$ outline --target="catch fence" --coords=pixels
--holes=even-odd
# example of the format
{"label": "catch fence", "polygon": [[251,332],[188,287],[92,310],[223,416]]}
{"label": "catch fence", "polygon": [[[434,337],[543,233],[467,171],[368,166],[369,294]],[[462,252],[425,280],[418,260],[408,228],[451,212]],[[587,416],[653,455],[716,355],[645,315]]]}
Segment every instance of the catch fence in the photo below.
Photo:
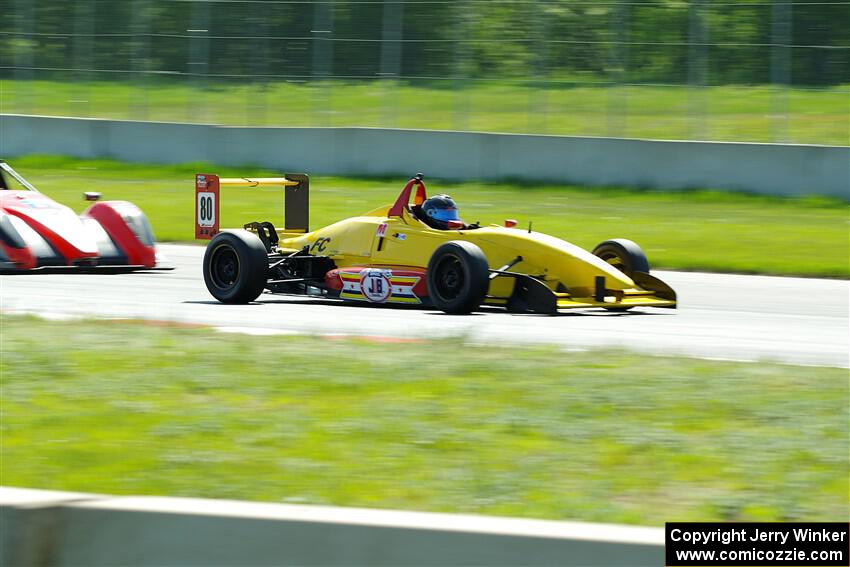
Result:
{"label": "catch fence", "polygon": [[257,126],[378,127],[695,140],[756,141],[850,145],[850,1],[726,0],[591,1],[583,0],[141,0],[2,0],[5,27],[0,32],[0,112],[11,113]]}

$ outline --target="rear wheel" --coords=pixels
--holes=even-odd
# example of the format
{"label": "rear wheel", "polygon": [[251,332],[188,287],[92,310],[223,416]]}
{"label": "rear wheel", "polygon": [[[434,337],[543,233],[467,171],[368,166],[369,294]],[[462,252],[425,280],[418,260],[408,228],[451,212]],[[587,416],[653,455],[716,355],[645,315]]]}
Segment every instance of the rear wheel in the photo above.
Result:
{"label": "rear wheel", "polygon": [[[650,269],[648,260],[642,249],[635,242],[625,239],[611,239],[601,243],[594,248],[593,254],[599,257],[631,278],[633,278],[635,272],[640,272],[649,273]],[[610,311],[628,311],[632,307],[611,307],[613,308],[605,308]]]}
{"label": "rear wheel", "polygon": [[486,257],[479,247],[472,243],[461,241],[450,241],[438,247],[429,261],[427,276],[427,285],[430,298],[435,307],[449,314],[467,314],[477,309],[484,299],[489,287],[489,267]]}
{"label": "rear wheel", "polygon": [[204,280],[211,295],[223,303],[247,303],[253,301],[262,293],[268,278],[268,258],[265,246],[257,236],[247,231],[237,231],[233,232],[221,232],[214,237],[207,247],[203,261]]}

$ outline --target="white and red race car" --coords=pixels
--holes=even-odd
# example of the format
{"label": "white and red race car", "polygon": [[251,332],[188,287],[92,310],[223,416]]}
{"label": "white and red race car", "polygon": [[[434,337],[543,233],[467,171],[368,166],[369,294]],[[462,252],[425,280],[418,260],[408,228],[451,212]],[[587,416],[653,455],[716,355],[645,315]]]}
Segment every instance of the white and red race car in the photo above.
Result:
{"label": "white and red race car", "polygon": [[[128,271],[144,269],[172,269],[157,252],[151,227],[141,210],[131,203],[124,201],[111,201],[95,202],[79,216],[70,208],[56,202],[40,192],[5,162],[0,159],[0,272],[11,273],[38,270],[50,271],[56,270]],[[101,194],[90,192],[84,194],[87,200],[98,201]]]}

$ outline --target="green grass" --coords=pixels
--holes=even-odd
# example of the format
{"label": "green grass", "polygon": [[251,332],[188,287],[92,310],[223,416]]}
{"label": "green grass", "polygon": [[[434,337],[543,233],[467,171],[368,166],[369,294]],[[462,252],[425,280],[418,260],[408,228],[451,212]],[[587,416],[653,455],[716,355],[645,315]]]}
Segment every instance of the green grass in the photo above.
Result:
{"label": "green grass", "polygon": [[146,91],[141,83],[54,81],[16,81],[0,80],[0,112],[247,125],[306,126],[364,126],[606,136],[671,139],[701,139],[850,145],[850,84],[820,89],[777,90],[769,86],[718,86],[695,91],[682,86],[576,86],[560,88],[534,88],[510,80],[476,83],[456,90],[451,83],[417,86],[389,82],[349,83],[342,82],[247,84],[212,83],[207,89],[175,82],[152,82]]}
{"label": "green grass", "polygon": [[[850,277],[850,209],[846,202],[822,198],[787,199],[709,191],[658,192],[615,188],[592,188],[511,184],[454,183],[427,178],[430,192],[449,192],[460,204],[462,216],[468,221],[500,224],[504,218],[516,218],[522,227],[533,221],[533,229],[561,237],[589,250],[606,238],[627,237],[641,244],[654,267],[699,270],[793,275]],[[280,173],[257,168],[226,168],[205,164],[170,166],[156,166],[35,156],[13,160],[12,165],[48,194],[80,211],[87,205],[80,196],[84,190],[101,191],[106,199],[130,199],[149,215],[158,239],[165,241],[192,241],[194,212],[193,176],[196,171],[226,175],[269,175]],[[311,179],[311,224],[315,228],[393,202],[406,179],[400,178],[371,180],[316,177]],[[224,188],[222,225],[234,227],[256,219],[280,223],[282,218],[282,192],[277,189]]]}
{"label": "green grass", "polygon": [[463,346],[462,340],[395,344],[307,337],[251,337],[155,323],[107,322],[55,322],[0,315],[2,397],[0,481],[3,485],[116,494],[154,494],[471,513],[659,525],[669,520],[716,521],[848,520],[848,384],[846,370],[643,356],[607,350],[571,354],[551,349]]}

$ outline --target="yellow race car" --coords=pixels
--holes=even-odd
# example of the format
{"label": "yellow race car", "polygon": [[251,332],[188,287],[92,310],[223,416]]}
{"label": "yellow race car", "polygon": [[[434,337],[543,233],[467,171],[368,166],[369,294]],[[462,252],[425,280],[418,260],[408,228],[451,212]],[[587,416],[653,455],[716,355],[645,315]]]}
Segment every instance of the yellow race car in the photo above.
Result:
{"label": "yellow race car", "polygon": [[[203,275],[210,294],[223,303],[246,303],[255,300],[264,290],[281,294],[295,294],[383,304],[427,305],[452,314],[466,314],[485,306],[501,306],[512,312],[553,314],[564,309],[595,308],[624,311],[636,307],[676,308],[676,294],[669,286],[649,273],[649,264],[642,250],[633,242],[623,239],[605,240],[590,253],[559,238],[516,227],[516,221],[508,220],[502,225],[465,224],[457,214],[457,207],[447,194],[428,198],[421,173],[408,180],[395,202],[311,232],[308,228],[309,180],[305,174],[292,174],[277,178],[221,178],[212,174],[197,174],[196,179],[196,238],[210,239],[203,260]],[[243,229],[219,230],[220,190],[222,186],[277,186],[285,188],[285,226],[281,231],[267,221],[246,223]]]}

